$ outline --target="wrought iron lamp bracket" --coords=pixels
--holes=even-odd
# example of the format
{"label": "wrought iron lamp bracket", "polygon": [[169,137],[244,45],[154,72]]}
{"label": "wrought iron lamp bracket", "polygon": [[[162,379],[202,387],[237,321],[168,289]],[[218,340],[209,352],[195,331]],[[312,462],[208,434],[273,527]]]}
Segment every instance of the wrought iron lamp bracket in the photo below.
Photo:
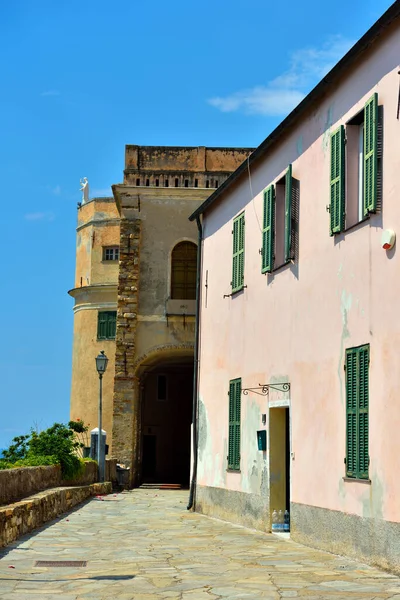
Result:
{"label": "wrought iron lamp bracket", "polygon": [[270,389],[281,392],[286,392],[290,391],[290,383],[282,382],[283,383],[263,384],[259,384],[259,386],[254,388],[246,388],[242,389],[243,395],[247,395],[251,392],[263,396],[268,396]]}

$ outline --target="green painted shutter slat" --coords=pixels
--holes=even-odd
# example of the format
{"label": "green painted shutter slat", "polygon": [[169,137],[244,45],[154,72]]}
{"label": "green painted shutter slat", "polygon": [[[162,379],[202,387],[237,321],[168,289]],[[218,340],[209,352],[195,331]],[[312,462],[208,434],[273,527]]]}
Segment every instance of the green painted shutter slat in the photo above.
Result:
{"label": "green painted shutter slat", "polygon": [[285,262],[290,261],[292,257],[292,165],[289,165],[285,177]]}
{"label": "green painted shutter slat", "polygon": [[241,380],[237,380],[235,388],[235,459],[234,461],[235,469],[240,469],[240,433],[241,411]]}
{"label": "green painted shutter slat", "polygon": [[362,479],[368,479],[369,475],[369,453],[368,449],[369,433],[368,411],[369,405],[369,347],[365,346],[358,350],[359,374],[358,407],[358,436],[359,454],[358,477]]}
{"label": "green painted shutter slat", "polygon": [[342,124],[336,131],[331,134],[330,180],[330,235],[341,232],[344,228],[345,198],[345,133],[344,126]]}
{"label": "green painted shutter slat", "polygon": [[364,216],[371,212],[375,212],[377,204],[377,148],[378,126],[378,96],[375,92],[365,105],[364,112]]}
{"label": "green painted shutter slat", "polygon": [[346,353],[346,473],[348,477],[355,477],[357,470],[357,353],[349,349]]}
{"label": "green painted shutter slat", "polygon": [[273,184],[265,190],[264,195],[263,218],[262,243],[262,273],[271,272],[273,268],[274,252],[274,219],[275,197],[275,190]]}
{"label": "green painted shutter slat", "polygon": [[115,339],[116,331],[116,311],[100,311],[98,314],[98,323],[97,338],[106,340],[109,339]]}
{"label": "green painted shutter slat", "polygon": [[107,336],[110,340],[111,339],[115,338],[116,332],[116,312],[113,311],[108,313],[108,327]]}
{"label": "green painted shutter slat", "polygon": [[243,288],[244,282],[244,256],[245,234],[245,224],[244,213],[241,214],[233,220],[233,252],[232,275],[232,291],[237,291]]}
{"label": "green painted shutter slat", "polygon": [[98,315],[98,330],[97,335],[98,339],[106,339],[106,326],[107,324],[105,314],[104,312],[99,312]]}
{"label": "green painted shutter slat", "polygon": [[241,385],[241,379],[231,380],[229,386],[229,415],[228,460],[228,469],[236,470],[240,470],[240,421]]}
{"label": "green painted shutter slat", "polygon": [[368,479],[369,475],[369,417],[368,413],[369,405],[369,345],[346,350],[346,466],[346,473],[348,477],[363,479]]}

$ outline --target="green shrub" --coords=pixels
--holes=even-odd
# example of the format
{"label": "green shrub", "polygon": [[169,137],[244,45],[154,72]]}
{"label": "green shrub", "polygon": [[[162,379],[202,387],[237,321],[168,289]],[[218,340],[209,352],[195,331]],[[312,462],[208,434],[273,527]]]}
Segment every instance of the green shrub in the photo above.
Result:
{"label": "green shrub", "polygon": [[13,468],[23,466],[35,466],[60,464],[63,479],[73,479],[80,476],[84,469],[84,462],[77,454],[82,445],[76,438],[76,433],[84,432],[86,426],[81,422],[70,422],[71,427],[57,422],[51,427],[39,433],[32,430],[30,434],[14,438],[9,448],[3,452],[3,457],[0,461],[0,469]]}
{"label": "green shrub", "polygon": [[44,466],[59,464],[57,457],[51,456],[32,456],[12,462],[0,458],[0,470],[4,469],[8,469],[21,467]]}

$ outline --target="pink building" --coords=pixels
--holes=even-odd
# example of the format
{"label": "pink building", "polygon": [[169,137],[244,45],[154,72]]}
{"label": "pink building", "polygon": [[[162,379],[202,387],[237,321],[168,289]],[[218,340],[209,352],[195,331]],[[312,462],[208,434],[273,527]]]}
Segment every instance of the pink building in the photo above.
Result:
{"label": "pink building", "polygon": [[193,215],[202,231],[197,394],[197,470],[194,474],[196,510],[269,532],[273,510],[290,510],[292,539],[394,569],[400,568],[400,480],[399,473],[400,401],[400,259],[392,233],[400,233],[400,1],[395,3],[285,120]]}

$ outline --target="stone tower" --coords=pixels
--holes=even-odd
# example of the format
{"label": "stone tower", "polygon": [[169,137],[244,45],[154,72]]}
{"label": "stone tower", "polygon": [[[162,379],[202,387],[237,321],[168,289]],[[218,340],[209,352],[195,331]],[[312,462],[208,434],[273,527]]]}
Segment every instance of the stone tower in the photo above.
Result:
{"label": "stone tower", "polygon": [[130,467],[132,486],[148,480],[185,484],[189,481],[195,308],[197,228],[187,217],[250,155],[251,149],[242,148],[154,147],[128,145],[125,154],[124,182],[112,186],[113,198],[96,198],[78,208],[77,251],[75,288],[69,292],[75,298],[71,418],[80,418],[97,427],[97,393],[98,381],[93,359],[103,348],[110,360],[104,380],[104,425],[112,455]]}

